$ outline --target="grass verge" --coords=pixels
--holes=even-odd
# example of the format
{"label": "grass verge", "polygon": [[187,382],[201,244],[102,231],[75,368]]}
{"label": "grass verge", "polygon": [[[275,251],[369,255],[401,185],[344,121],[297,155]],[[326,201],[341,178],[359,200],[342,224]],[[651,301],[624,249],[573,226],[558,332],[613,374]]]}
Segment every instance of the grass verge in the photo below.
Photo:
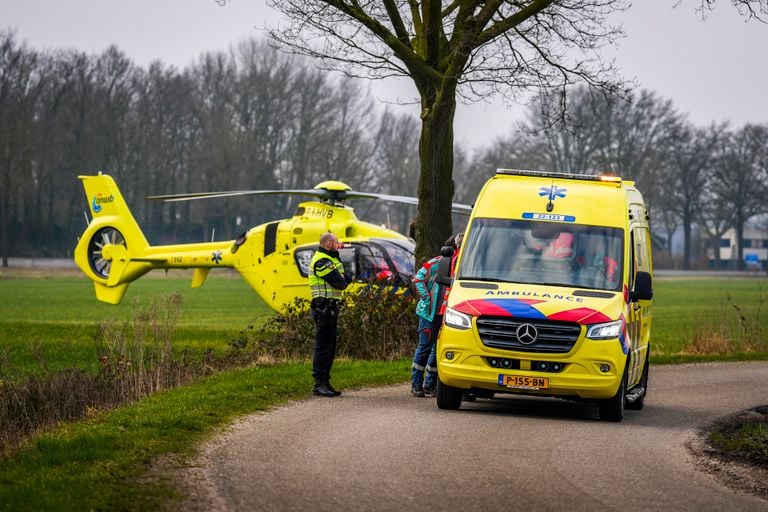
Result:
{"label": "grass verge", "polygon": [[709,444],[718,451],[720,456],[726,459],[733,459],[763,467],[768,468],[768,405],[747,411],[736,417],[734,421],[724,421],[717,424],[708,436]]}
{"label": "grass verge", "polygon": [[[175,491],[169,483],[161,480],[146,481],[143,477],[155,457],[168,454],[188,454],[209,433],[239,416],[309,396],[311,367],[306,364],[290,364],[276,367],[242,369],[221,373],[184,387],[155,395],[114,411],[96,414],[87,420],[63,425],[30,441],[13,457],[0,460],[0,511],[46,510],[69,511],[96,510],[155,510],[176,497]],[[408,374],[409,360],[393,362],[337,361],[334,366],[334,383],[341,388],[367,387],[403,382]]]}

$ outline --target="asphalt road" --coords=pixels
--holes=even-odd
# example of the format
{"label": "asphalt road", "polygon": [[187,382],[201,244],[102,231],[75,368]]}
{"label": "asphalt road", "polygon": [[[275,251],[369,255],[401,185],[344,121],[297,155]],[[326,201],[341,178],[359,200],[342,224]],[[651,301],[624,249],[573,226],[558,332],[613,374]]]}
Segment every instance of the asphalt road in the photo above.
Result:
{"label": "asphalt road", "polygon": [[202,448],[200,458],[182,475],[193,494],[183,510],[241,510],[384,511],[416,509],[470,511],[714,511],[767,511],[768,501],[724,486],[712,474],[702,471],[687,445],[697,437],[697,430],[724,416],[768,402],[768,362],[660,366],[651,368],[649,391],[644,411],[627,411],[623,423],[600,422],[595,407],[553,399],[510,399],[464,403],[459,411],[439,411],[433,398],[410,398],[408,386],[349,391],[339,398],[313,398],[243,419]]}

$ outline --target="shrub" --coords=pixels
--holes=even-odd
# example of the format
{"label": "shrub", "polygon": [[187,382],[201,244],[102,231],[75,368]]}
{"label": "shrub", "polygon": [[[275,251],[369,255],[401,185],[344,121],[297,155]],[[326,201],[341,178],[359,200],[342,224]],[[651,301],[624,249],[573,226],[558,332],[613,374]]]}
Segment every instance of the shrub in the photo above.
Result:
{"label": "shrub", "polygon": [[[414,303],[410,295],[395,293],[391,287],[372,285],[347,295],[339,315],[337,349],[337,356],[354,359],[393,360],[412,355],[416,342],[417,321],[414,311]],[[260,357],[273,357],[280,361],[296,361],[311,357],[314,343],[315,327],[307,300],[299,299],[268,321],[253,336],[253,349]]]}

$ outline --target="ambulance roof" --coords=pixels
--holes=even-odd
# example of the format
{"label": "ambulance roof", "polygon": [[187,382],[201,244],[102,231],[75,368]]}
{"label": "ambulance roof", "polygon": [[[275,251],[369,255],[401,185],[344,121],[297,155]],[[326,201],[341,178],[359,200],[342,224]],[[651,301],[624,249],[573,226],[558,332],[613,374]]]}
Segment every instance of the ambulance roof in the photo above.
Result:
{"label": "ambulance roof", "polygon": [[521,170],[499,169],[494,177],[489,180],[474,205],[473,216],[478,217],[503,218],[560,222],[572,222],[580,224],[622,227],[626,226],[628,211],[627,191],[634,190],[634,184],[630,181],[623,181],[620,177],[606,176],[579,175]]}

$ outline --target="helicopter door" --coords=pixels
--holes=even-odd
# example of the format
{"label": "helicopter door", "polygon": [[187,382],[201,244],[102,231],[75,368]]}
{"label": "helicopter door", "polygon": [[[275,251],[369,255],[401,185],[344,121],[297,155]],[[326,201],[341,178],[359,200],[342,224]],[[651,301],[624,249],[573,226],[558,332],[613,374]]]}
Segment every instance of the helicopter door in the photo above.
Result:
{"label": "helicopter door", "polygon": [[393,274],[385,250],[377,244],[372,243],[362,244],[357,244],[359,269],[358,279],[364,281],[377,281],[389,279]]}
{"label": "helicopter door", "polygon": [[358,267],[356,253],[356,249],[353,247],[348,247],[348,246],[339,250],[340,259],[344,267],[345,273],[351,276],[353,280],[356,280],[358,275]]}

